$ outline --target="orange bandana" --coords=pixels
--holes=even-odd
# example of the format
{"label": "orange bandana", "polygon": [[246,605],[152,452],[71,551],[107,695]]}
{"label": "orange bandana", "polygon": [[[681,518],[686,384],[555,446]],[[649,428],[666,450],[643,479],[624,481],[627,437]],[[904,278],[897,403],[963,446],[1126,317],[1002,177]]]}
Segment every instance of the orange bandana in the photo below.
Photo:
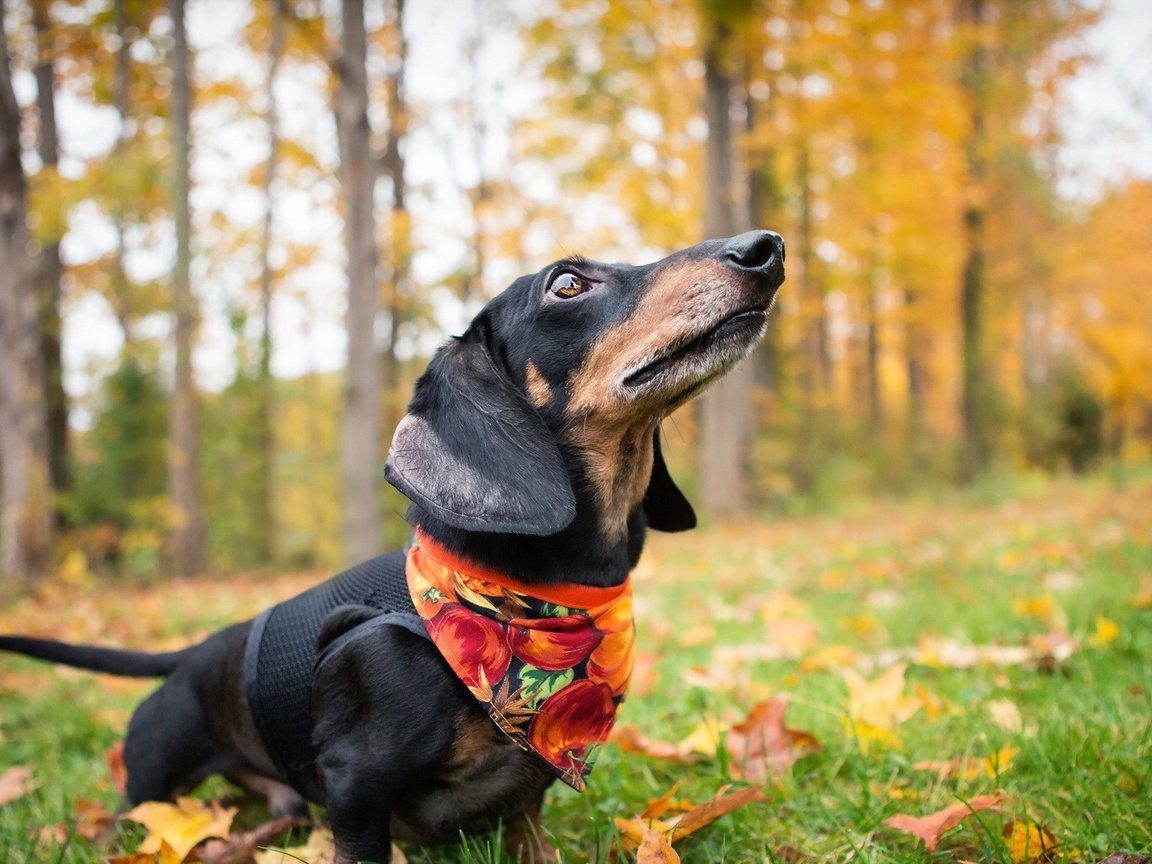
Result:
{"label": "orange bandana", "polygon": [[595,758],[595,745],[607,739],[632,673],[635,638],[630,580],[618,586],[602,588],[570,584],[529,586],[463,561],[418,531],[407,557],[406,576],[413,603],[441,654],[498,726],[521,747],[539,755],[565,783],[581,791]]}

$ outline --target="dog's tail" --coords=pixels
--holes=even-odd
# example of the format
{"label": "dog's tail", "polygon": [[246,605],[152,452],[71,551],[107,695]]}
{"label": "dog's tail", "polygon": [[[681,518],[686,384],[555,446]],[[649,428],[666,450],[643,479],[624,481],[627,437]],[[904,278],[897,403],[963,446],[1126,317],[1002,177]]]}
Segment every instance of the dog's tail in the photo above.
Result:
{"label": "dog's tail", "polygon": [[52,640],[10,635],[0,635],[0,650],[12,652],[50,662],[112,675],[143,678],[168,676],[189,649],[163,653],[150,653],[85,645],[76,645]]}

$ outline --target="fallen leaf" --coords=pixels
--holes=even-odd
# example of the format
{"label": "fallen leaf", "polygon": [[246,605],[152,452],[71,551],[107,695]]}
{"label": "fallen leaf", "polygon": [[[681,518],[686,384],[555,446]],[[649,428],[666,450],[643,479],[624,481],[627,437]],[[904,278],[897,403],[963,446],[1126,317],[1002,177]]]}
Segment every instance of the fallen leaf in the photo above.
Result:
{"label": "fallen leaf", "polygon": [[641,816],[630,818],[617,817],[614,822],[621,835],[622,846],[626,849],[636,849],[643,841],[649,831],[655,831],[667,835],[669,842],[673,843],[697,831],[730,812],[754,801],[766,800],[759,787],[750,787],[729,793],[723,786],[713,799],[693,807],[682,814],[666,820]]}
{"label": "fallen leaf", "polygon": [[1152,856],[1132,855],[1128,853],[1119,852],[1110,854],[1105,858],[1100,860],[1097,864],[1152,864]]}
{"label": "fallen leaf", "polygon": [[1008,769],[1015,756],[1020,752],[1018,748],[1007,745],[993,754],[985,758],[959,757],[945,761],[926,760],[913,763],[911,767],[915,770],[930,771],[936,772],[938,781],[942,782],[954,778],[970,780],[982,777],[995,778]]}
{"label": "fallen leaf", "polygon": [[1018,617],[1033,618],[1047,623],[1051,626],[1061,628],[1066,625],[1067,617],[1063,610],[1051,595],[1046,594],[1028,598],[1018,598],[1013,601],[1013,611]]}
{"label": "fallen leaf", "polygon": [[0,806],[7,804],[24,796],[35,789],[37,784],[32,781],[32,768],[28,766],[13,766],[0,774]]}
{"label": "fallen leaf", "polygon": [[726,746],[731,758],[729,768],[732,778],[758,784],[789,773],[793,764],[805,755],[819,751],[820,745],[811,734],[786,727],[785,718],[788,702],[787,696],[781,695],[755,705],[744,720],[730,729],[726,738]]}
{"label": "fallen leaf", "polygon": [[673,797],[678,790],[681,782],[677,781],[665,794],[655,799],[649,800],[648,805],[642,813],[640,818],[650,820],[658,819],[664,815],[672,806]]}
{"label": "fallen leaf", "polygon": [[624,752],[675,762],[688,763],[696,761],[691,753],[682,751],[676,744],[650,739],[633,724],[617,724],[613,729],[608,740],[616,744]]}
{"label": "fallen leaf", "polygon": [[335,858],[335,849],[331,831],[326,828],[317,828],[311,832],[307,842],[301,846],[282,849],[269,849],[258,851],[254,857],[255,864],[298,864],[302,861],[312,864],[332,864]]}
{"label": "fallen leaf", "polygon": [[698,647],[713,643],[716,637],[715,629],[713,625],[705,623],[680,633],[677,640],[680,645],[687,648]]}
{"label": "fallen leaf", "polygon": [[987,702],[985,707],[993,723],[1000,728],[1010,732],[1023,732],[1023,722],[1018,706],[1010,700],[1005,699]]}
{"label": "fallen leaf", "polygon": [[912,716],[922,707],[922,701],[904,696],[906,664],[898,664],[871,681],[865,679],[852,669],[845,669],[842,673],[848,689],[848,730],[857,740],[862,751],[866,753],[873,742],[890,747],[900,747],[900,742],[893,730]]}
{"label": "fallen leaf", "polygon": [[183,861],[197,844],[210,837],[227,837],[236,808],[224,808],[214,802],[208,804],[192,798],[178,798],[176,804],[161,802],[144,802],[120,817],[143,824],[149,833],[139,848],[144,852],[160,852],[163,845],[167,844],[177,856],[176,861]]}
{"label": "fallen leaf", "polygon": [[89,840],[94,840],[112,824],[117,817],[100,802],[83,799],[76,799],[73,808],[76,818],[75,833],[79,836]]}
{"label": "fallen leaf", "polygon": [[114,790],[122,797],[126,795],[127,773],[123,757],[124,741],[119,741],[108,750],[105,757],[110,779]]}
{"label": "fallen leaf", "polygon": [[676,745],[680,752],[686,754],[696,753],[706,756],[715,756],[723,733],[723,728],[718,718],[709,717],[699,723],[689,734]]}
{"label": "fallen leaf", "polygon": [[1058,844],[1054,835],[1046,828],[1027,820],[1008,822],[1004,827],[1003,835],[1013,862],[1021,864],[1051,860]]}
{"label": "fallen leaf", "polygon": [[1001,792],[989,795],[976,797],[966,802],[959,802],[927,816],[917,817],[907,814],[899,814],[884,820],[884,824],[897,830],[911,834],[922,840],[927,851],[934,851],[942,835],[976,812],[987,810],[999,811],[1004,796]]}
{"label": "fallen leaf", "polygon": [[122,855],[105,856],[104,861],[108,864],[179,864],[182,860],[167,842],[161,841],[159,848],[154,851],[143,851]]}
{"label": "fallen leaf", "polygon": [[651,694],[659,678],[657,662],[659,658],[655,652],[637,651],[634,660],[632,674],[629,684],[630,693],[638,697],[643,697]]}
{"label": "fallen leaf", "polygon": [[636,864],[679,864],[680,858],[673,848],[667,834],[650,828],[645,831],[637,853]]}
{"label": "fallen leaf", "polygon": [[673,842],[693,833],[732,811],[753,802],[767,800],[759,787],[753,786],[730,793],[726,792],[727,787],[722,788],[712,800],[697,806],[686,812],[674,821],[671,838]]}
{"label": "fallen leaf", "polygon": [[1098,616],[1096,620],[1095,631],[1087,638],[1087,644],[1093,647],[1100,647],[1109,643],[1116,639],[1120,632],[1119,626],[1113,621],[1103,616]]}
{"label": "fallen leaf", "polygon": [[247,832],[229,835],[226,839],[209,839],[197,852],[198,859],[205,864],[250,864],[259,848],[268,845],[292,828],[304,824],[303,820],[292,816],[283,816],[265,823]]}

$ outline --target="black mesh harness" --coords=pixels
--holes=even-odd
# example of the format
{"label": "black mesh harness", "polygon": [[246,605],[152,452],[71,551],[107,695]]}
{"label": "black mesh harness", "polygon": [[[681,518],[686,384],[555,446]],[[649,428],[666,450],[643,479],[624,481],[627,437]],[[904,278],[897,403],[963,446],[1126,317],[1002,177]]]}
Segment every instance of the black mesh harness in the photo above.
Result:
{"label": "black mesh harness", "polygon": [[[428,639],[423,622],[416,613],[407,586],[405,572],[406,552],[398,551],[366,561],[305,592],[262,613],[254,621],[245,650],[244,665],[245,688],[252,717],[267,752],[293,788],[313,801],[322,801],[323,793],[316,769],[316,751],[312,741],[311,693],[316,670],[343,645],[382,626],[399,626]],[[319,653],[316,642],[325,618],[336,608],[349,605],[372,607],[378,614],[340,635]]]}

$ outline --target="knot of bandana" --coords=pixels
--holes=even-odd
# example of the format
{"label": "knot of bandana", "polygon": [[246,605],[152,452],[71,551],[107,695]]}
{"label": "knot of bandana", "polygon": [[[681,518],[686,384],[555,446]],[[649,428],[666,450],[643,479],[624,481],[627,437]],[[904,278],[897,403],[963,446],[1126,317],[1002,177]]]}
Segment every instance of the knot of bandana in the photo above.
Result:
{"label": "knot of bandana", "polygon": [[524,749],[538,754],[561,780],[582,791],[599,745],[607,739],[631,677],[635,643],[631,582],[607,588],[572,585],[527,586],[465,562],[418,531],[407,557],[406,574],[411,597],[430,637],[452,669],[503,732]]}

